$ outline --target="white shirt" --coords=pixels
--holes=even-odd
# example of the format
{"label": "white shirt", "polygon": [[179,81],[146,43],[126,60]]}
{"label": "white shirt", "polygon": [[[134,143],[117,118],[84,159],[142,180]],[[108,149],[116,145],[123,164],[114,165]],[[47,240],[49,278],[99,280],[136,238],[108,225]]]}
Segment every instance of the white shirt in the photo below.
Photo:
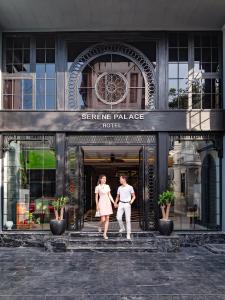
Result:
{"label": "white shirt", "polygon": [[121,185],[118,189],[117,193],[120,197],[120,201],[124,202],[128,202],[131,201],[131,196],[134,192],[134,190],[132,186],[128,184],[124,185],[126,186]]}

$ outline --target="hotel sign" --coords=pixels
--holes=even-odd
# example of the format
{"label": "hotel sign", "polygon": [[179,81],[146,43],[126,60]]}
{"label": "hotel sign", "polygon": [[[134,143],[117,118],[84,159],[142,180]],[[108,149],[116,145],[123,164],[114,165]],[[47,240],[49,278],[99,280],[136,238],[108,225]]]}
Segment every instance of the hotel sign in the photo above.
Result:
{"label": "hotel sign", "polygon": [[137,113],[127,113],[129,112],[123,113],[114,112],[112,113],[93,113],[90,112],[86,113],[82,113],[81,116],[81,120],[84,121],[99,121],[99,126],[106,129],[109,128],[122,128],[121,120],[122,121],[130,121],[134,120],[135,121],[144,120],[144,115],[145,114],[136,112]]}
{"label": "hotel sign", "polygon": [[31,111],[28,115],[27,111],[0,111],[0,132],[29,132],[32,130],[36,132],[86,132],[153,132],[184,132],[195,131],[197,136],[197,131],[205,132],[214,131],[221,131],[222,134],[225,130],[225,111],[215,111],[211,110],[207,111],[197,111],[156,110],[152,111],[131,111],[104,111],[100,112],[92,111],[51,111]]}

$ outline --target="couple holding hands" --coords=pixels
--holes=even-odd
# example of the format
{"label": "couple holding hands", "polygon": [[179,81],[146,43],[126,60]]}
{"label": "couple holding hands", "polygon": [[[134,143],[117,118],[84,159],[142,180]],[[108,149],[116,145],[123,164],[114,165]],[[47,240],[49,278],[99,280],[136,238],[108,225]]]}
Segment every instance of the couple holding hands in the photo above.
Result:
{"label": "couple holding hands", "polygon": [[104,239],[108,239],[107,235],[109,224],[109,217],[113,212],[111,202],[112,202],[115,208],[118,208],[117,213],[117,218],[120,228],[119,232],[121,233],[125,231],[125,228],[122,219],[124,213],[125,213],[126,221],[127,239],[131,240],[131,205],[134,201],[136,199],[133,187],[127,183],[127,177],[122,175],[120,177],[120,186],[117,191],[117,196],[114,202],[111,192],[110,187],[106,182],[106,175],[100,175],[99,177],[98,184],[95,188],[96,211],[99,212],[100,218],[101,216],[100,225],[98,229],[100,233],[102,230],[102,224],[104,227],[104,231],[103,235]]}

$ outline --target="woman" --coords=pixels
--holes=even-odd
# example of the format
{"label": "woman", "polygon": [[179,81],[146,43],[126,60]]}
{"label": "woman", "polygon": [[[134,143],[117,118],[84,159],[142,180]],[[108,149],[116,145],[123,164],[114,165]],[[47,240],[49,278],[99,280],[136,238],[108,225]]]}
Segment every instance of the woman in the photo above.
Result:
{"label": "woman", "polygon": [[101,219],[99,228],[99,232],[101,232],[101,224],[105,225],[104,226],[104,233],[103,235],[104,239],[108,239],[107,233],[109,224],[109,216],[114,213],[113,212],[111,202],[114,204],[114,201],[111,195],[109,185],[106,184],[106,176],[104,175],[100,175],[98,181],[98,185],[95,187],[96,211],[99,211]]}

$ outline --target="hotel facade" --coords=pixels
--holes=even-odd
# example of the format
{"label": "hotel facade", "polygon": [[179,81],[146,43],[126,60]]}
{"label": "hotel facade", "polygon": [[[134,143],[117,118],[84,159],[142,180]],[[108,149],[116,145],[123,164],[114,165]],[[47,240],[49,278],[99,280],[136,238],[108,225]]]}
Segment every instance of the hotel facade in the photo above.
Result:
{"label": "hotel facade", "polygon": [[176,231],[225,231],[225,170],[224,155],[225,129],[224,114],[225,98],[224,94],[225,20],[225,3],[217,4],[213,1],[184,1],[180,8],[180,1],[90,1],[31,1],[2,0],[0,6],[0,54],[1,59],[0,78],[0,184],[1,188],[0,217],[0,231],[6,231],[11,221],[13,231],[49,231],[49,220],[54,216],[52,202],[58,195],[66,195],[70,198],[65,213],[68,231],[82,230],[95,223],[95,199],[94,190],[99,174],[105,174],[115,199],[118,183],[118,177],[126,173],[138,196],[132,212],[133,227],[142,231],[156,231],[159,217],[158,194],[169,188],[173,189],[176,198],[170,212]]}

